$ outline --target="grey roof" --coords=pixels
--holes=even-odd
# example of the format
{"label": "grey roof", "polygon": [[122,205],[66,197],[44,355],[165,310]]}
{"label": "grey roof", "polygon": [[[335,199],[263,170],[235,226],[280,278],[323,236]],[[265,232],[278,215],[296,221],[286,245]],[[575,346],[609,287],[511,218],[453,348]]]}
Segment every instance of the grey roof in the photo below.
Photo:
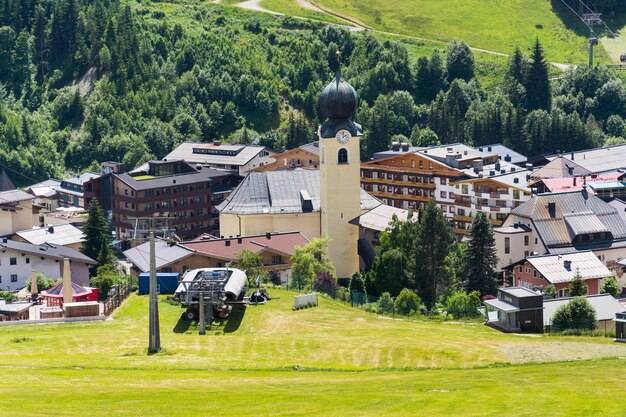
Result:
{"label": "grey roof", "polygon": [[492,229],[496,233],[511,234],[522,233],[526,233],[531,231],[533,230],[529,227],[523,224],[519,223],[515,223],[515,224],[509,226],[497,227]]}
{"label": "grey roof", "polygon": [[[223,144],[217,145],[209,143],[184,142],[162,159],[167,160],[183,160],[190,163],[211,164],[218,164],[242,166],[246,164],[266,148],[262,146],[230,144]],[[201,152],[223,152],[223,154],[199,153]]]}
{"label": "grey roof", "polygon": [[62,182],[65,182],[79,185],[81,186],[86,182],[98,177],[100,177],[101,174],[93,172],[87,172],[74,177],[63,178]]}
{"label": "grey roof", "polygon": [[612,171],[617,169],[626,167],[626,144],[613,146],[579,151],[557,156],[557,155],[548,156],[547,158],[552,160],[557,159],[561,156],[569,161],[573,161],[590,172],[597,173]]}
{"label": "grey roof", "polygon": [[410,211],[383,204],[381,204],[376,207],[350,221],[351,224],[356,224],[364,228],[378,231],[382,231],[386,230],[395,214],[399,220],[407,220]]}
{"label": "grey roof", "polygon": [[386,158],[405,154],[410,153],[415,153],[422,150],[427,149],[427,147],[421,147],[411,146],[405,151],[401,149],[396,151],[392,150],[388,150],[374,153],[373,156],[373,160],[377,160]]}
{"label": "grey roof", "polygon": [[520,311],[519,307],[513,305],[504,301],[497,299],[491,299],[483,301],[485,302],[483,303],[500,311],[506,312],[507,313],[516,312]]}
{"label": "grey roof", "polygon": [[[596,196],[583,191],[584,192],[556,193],[538,194],[511,211],[512,215],[528,218],[532,221],[543,242],[547,245],[551,254],[554,246],[582,248],[589,245],[573,245],[572,224],[576,228],[575,231],[586,233],[589,228],[580,222],[572,220],[572,216],[581,215],[586,216],[585,220],[592,221],[595,228],[599,229],[601,224],[603,230],[611,231],[613,240],[607,244],[612,245],[619,241],[626,241],[626,225],[618,214],[616,209]],[[549,203],[555,203],[555,216],[551,218],[548,208]],[[592,242],[593,247],[586,247],[590,249],[602,245],[606,246],[607,242]]]}
{"label": "grey roof", "polygon": [[319,155],[319,141],[314,142],[302,145],[298,148],[308,152],[317,155]]}
{"label": "grey roof", "polygon": [[507,288],[500,288],[499,291],[510,294],[517,298],[534,297],[541,295],[529,289],[522,287],[511,287]]}
{"label": "grey roof", "polygon": [[97,262],[78,251],[65,246],[53,245],[49,243],[45,243],[38,245],[23,242],[19,242],[11,240],[7,240],[6,243],[0,240],[0,247],[14,250],[38,256],[43,256],[58,260],[63,260],[64,258],[68,258],[73,261],[81,262],[92,265],[96,265]]}
{"label": "grey roof", "polygon": [[[156,268],[159,269],[164,267],[172,263],[183,259],[192,255],[195,251],[175,244],[170,246],[166,240],[155,240]],[[149,271],[150,243],[146,242],[134,248],[124,251],[124,254],[128,259],[132,263],[140,270],[143,272]]]}
{"label": "grey roof", "polygon": [[[549,162],[549,163],[533,172],[531,176],[538,179],[549,178],[564,178],[568,177],[589,175],[592,172],[577,163],[563,157],[559,156]],[[573,173],[569,174],[571,167],[573,169]]]}
{"label": "grey roof", "polygon": [[13,205],[18,203],[21,201],[32,200],[35,198],[33,195],[21,190],[10,190],[8,191],[4,191],[0,192],[0,205]]}
{"label": "grey roof", "polygon": [[482,145],[475,148],[480,152],[485,152],[483,153],[490,154],[497,153],[499,157],[502,161],[506,161],[506,159],[510,158],[510,162],[514,164],[523,164],[529,159],[525,156],[501,144],[492,144],[490,145]]}
{"label": "grey roof", "polygon": [[614,199],[607,203],[615,208],[622,219],[626,224],[626,202],[620,199]]}
{"label": "grey roof", "polygon": [[[579,272],[584,280],[591,279],[608,277],[612,275],[611,271],[590,251],[584,251],[582,252],[576,252],[560,255],[531,256],[526,259],[535,269],[552,284],[569,282],[573,280],[574,276]],[[570,263],[566,269],[566,261]]]}
{"label": "grey roof", "polygon": [[481,152],[464,144],[456,143],[458,144],[452,144],[430,147],[419,151],[419,153],[428,155],[436,159],[441,162],[445,163],[446,156],[450,155],[459,154],[460,156],[459,160],[477,159],[498,154],[495,152]]}
{"label": "grey roof", "polygon": [[48,227],[25,230],[16,232],[16,234],[30,243],[38,245],[46,242],[55,245],[59,245],[63,246],[83,242],[84,240],[83,231],[70,224],[51,226],[52,234]]}
{"label": "grey roof", "polygon": [[[599,295],[591,295],[585,297],[593,307],[596,313],[596,318],[598,321],[613,320],[616,314],[624,311],[624,307],[612,296],[609,294],[601,294]],[[544,300],[544,312],[543,316],[544,320],[544,326],[550,326],[555,312],[557,308],[568,303],[574,298],[569,297],[567,298],[561,298],[550,300]]]}
{"label": "grey roof", "polygon": [[[217,207],[221,213],[230,214],[264,214],[303,213],[300,190],[305,190],[310,196],[314,212],[320,211],[320,176],[318,170],[309,170],[297,169],[285,171],[250,172],[246,177],[224,202]],[[378,200],[360,188],[361,200],[361,209],[366,210],[371,209],[381,204]]]}
{"label": "grey roof", "polygon": [[60,181],[52,179],[50,179],[29,186],[24,190],[37,197],[53,197],[57,193],[56,188],[60,186]]}
{"label": "grey roof", "polygon": [[34,303],[30,302],[16,302],[14,303],[0,304],[0,314],[10,314],[19,313],[26,310],[30,308]]}
{"label": "grey roof", "polygon": [[136,179],[142,177],[141,175],[133,176],[128,173],[113,174],[119,179],[135,190],[145,190],[170,186],[177,185],[182,185],[195,184],[200,182],[211,181],[217,178],[233,175],[228,172],[205,167],[201,167],[201,169],[188,172],[165,176],[154,177],[143,179]]}
{"label": "grey roof", "polygon": [[468,177],[473,178],[483,177],[495,178],[502,177],[505,182],[509,177],[511,182],[513,182],[513,178],[517,176],[521,182],[526,183],[526,175],[530,173],[530,172],[518,166],[508,162],[498,161],[497,163],[484,165],[480,168],[466,168],[462,170]]}
{"label": "grey roof", "polygon": [[606,232],[610,231],[592,211],[582,211],[584,212],[564,213],[563,217],[568,227],[572,238],[579,235]]}

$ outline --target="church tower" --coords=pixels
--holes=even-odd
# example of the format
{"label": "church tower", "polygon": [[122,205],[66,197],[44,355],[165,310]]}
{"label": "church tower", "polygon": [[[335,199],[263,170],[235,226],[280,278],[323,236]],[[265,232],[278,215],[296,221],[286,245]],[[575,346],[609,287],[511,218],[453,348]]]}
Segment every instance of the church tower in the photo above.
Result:
{"label": "church tower", "polygon": [[360,141],[362,137],[362,127],[351,120],[357,109],[358,101],[357,94],[353,87],[342,78],[339,68],[334,80],[324,88],[320,98],[320,108],[323,114],[328,120],[318,130],[320,149],[320,175],[321,235],[331,239],[328,250],[329,256],[335,266],[338,277],[349,277],[359,270],[359,263],[357,243],[358,239],[358,226],[352,225],[348,222],[361,214],[360,193]]}

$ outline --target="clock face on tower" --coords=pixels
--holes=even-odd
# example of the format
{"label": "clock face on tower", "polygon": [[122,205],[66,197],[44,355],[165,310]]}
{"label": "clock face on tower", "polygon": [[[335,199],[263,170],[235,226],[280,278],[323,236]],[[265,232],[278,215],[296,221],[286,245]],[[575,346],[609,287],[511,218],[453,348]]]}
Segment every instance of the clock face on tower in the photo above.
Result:
{"label": "clock face on tower", "polygon": [[338,131],[336,135],[336,140],[341,144],[345,144],[350,140],[351,136],[351,135],[347,130],[343,130],[343,129],[339,131]]}

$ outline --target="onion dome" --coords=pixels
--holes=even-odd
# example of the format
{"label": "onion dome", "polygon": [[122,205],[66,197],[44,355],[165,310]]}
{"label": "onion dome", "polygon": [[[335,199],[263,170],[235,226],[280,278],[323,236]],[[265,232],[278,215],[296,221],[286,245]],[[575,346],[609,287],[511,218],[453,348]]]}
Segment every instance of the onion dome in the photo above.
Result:
{"label": "onion dome", "polygon": [[320,101],[320,109],[323,115],[330,119],[349,119],[355,114],[358,104],[357,94],[354,88],[342,78],[340,68],[336,74],[335,79],[324,88],[321,94]]}

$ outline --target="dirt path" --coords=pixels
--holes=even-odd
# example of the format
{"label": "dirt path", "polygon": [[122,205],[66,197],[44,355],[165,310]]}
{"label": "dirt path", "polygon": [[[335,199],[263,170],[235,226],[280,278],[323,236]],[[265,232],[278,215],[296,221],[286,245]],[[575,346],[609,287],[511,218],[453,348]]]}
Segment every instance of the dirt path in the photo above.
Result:
{"label": "dirt path", "polygon": [[237,3],[236,6],[245,9],[260,12],[268,13],[277,16],[283,16],[283,14],[263,8],[260,5],[261,0],[249,0],[241,3]]}

